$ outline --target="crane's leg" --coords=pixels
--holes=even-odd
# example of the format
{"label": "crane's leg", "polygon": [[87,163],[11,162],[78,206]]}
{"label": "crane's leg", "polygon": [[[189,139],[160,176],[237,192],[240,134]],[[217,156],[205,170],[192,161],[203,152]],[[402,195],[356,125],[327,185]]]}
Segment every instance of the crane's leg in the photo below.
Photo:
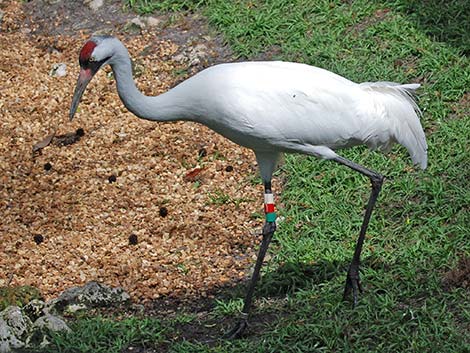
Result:
{"label": "crane's leg", "polygon": [[366,233],[372,212],[382,186],[385,177],[374,171],[368,169],[347,159],[340,156],[337,156],[334,160],[339,163],[344,165],[370,178],[372,188],[361,227],[359,237],[357,241],[353,257],[348,270],[343,297],[345,301],[352,291],[353,299],[353,305],[357,305],[358,296],[358,292],[362,292],[359,275],[360,257]]}
{"label": "crane's leg", "polygon": [[224,335],[224,338],[236,338],[240,337],[248,325],[248,321],[252,303],[253,296],[256,284],[260,276],[260,271],[271,240],[276,229],[276,215],[274,211],[274,205],[273,196],[271,188],[271,182],[265,182],[264,186],[265,188],[265,209],[266,221],[263,227],[262,234],[262,240],[251,280],[248,285],[245,297],[243,309],[240,314],[240,317],[236,325]]}

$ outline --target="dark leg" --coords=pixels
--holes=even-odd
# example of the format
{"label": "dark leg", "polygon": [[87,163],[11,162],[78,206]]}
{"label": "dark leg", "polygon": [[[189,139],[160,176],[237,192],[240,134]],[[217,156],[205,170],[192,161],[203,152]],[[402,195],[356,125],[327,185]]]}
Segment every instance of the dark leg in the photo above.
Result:
{"label": "dark leg", "polygon": [[[275,216],[273,207],[274,203],[268,204],[266,202],[266,196],[265,197],[265,203],[266,221],[263,228],[262,235],[262,240],[251,280],[247,288],[244,304],[239,320],[235,326],[228,332],[224,336],[224,338],[236,338],[240,337],[248,325],[248,321],[255,287],[260,275],[260,270],[261,268],[272,237],[276,229]],[[271,187],[271,183],[267,182],[265,185],[265,195],[273,195],[272,194]]]}
{"label": "dark leg", "polygon": [[378,173],[357,164],[342,157],[338,156],[335,161],[363,174],[370,179],[372,187],[371,194],[366,209],[358,240],[357,241],[353,257],[348,270],[343,297],[345,301],[352,291],[353,299],[353,305],[357,305],[358,296],[358,292],[362,292],[362,288],[360,282],[359,271],[360,261],[360,257],[365,237],[372,212],[382,186],[384,179],[384,177]]}

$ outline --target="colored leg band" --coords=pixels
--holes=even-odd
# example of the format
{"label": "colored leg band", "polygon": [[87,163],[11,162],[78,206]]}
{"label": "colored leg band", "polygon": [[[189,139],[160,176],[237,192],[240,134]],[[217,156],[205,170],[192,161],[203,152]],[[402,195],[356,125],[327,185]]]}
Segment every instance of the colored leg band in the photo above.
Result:
{"label": "colored leg band", "polygon": [[275,222],[276,218],[276,213],[274,212],[270,212],[272,213],[266,213],[266,221],[269,222]]}
{"label": "colored leg band", "polygon": [[274,198],[272,193],[265,193],[264,196],[264,208],[266,216],[266,221],[269,222],[275,222],[276,218],[276,216],[274,204]]}

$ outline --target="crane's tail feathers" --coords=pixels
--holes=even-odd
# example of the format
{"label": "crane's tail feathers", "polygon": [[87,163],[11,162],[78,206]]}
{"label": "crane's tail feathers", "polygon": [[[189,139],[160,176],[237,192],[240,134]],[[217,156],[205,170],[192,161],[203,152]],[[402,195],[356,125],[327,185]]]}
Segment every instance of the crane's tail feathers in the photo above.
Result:
{"label": "crane's tail feathers", "polygon": [[[373,101],[378,108],[379,113],[384,119],[383,123],[385,123],[389,126],[392,133],[392,139],[407,148],[413,162],[418,165],[424,170],[427,166],[427,144],[423,129],[420,120],[422,113],[416,102],[415,92],[421,86],[418,84],[400,84],[388,82],[375,82],[373,83],[364,83],[360,84],[361,88],[370,93]],[[386,150],[391,147],[389,143],[381,147]]]}

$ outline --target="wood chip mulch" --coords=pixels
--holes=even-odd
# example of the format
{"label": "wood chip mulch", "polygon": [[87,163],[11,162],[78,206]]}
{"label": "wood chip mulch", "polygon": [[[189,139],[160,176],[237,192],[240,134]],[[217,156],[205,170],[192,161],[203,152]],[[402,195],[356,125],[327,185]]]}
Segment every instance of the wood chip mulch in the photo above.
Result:
{"label": "wood chip mulch", "polygon": [[[257,172],[253,153],[234,144],[202,126],[190,123],[161,124],[140,120],[127,111],[119,99],[108,67],[99,73],[89,86],[73,122],[68,122],[68,112],[78,71],[78,53],[88,35],[53,37],[32,35],[23,29],[21,5],[13,1],[5,7],[0,42],[0,285],[32,285],[38,287],[47,299],[68,288],[94,280],[114,286],[123,286],[135,300],[144,301],[164,296],[180,296],[205,295],[216,287],[230,284],[246,277],[255,256],[262,219],[252,214],[262,212],[262,186],[252,182]],[[139,58],[140,74],[136,79],[139,88],[149,96],[164,92],[174,84],[181,69],[171,58],[178,46],[170,41],[159,41],[151,32],[125,39],[132,57]],[[56,63],[67,64],[67,76],[53,78],[48,74]],[[155,48],[144,56],[138,56],[152,40]]]}

